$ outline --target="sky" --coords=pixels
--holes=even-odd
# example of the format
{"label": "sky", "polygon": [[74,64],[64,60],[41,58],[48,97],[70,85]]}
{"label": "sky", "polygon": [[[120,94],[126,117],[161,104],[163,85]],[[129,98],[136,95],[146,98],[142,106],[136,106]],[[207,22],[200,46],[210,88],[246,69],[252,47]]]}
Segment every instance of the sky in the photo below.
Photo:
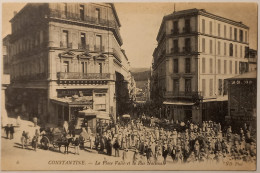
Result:
{"label": "sky", "polygon": [[[257,49],[257,30],[258,23],[257,13],[258,15],[257,7],[257,3],[244,3],[246,2],[238,3],[226,3],[228,2],[214,3],[210,2],[204,3],[190,3],[186,2],[182,3],[163,2],[159,3],[130,3],[114,3],[121,25],[120,32],[123,40],[123,44],[122,48],[125,49],[127,55],[130,62],[131,67],[136,68],[147,68],[151,67],[153,52],[157,45],[156,39],[163,16],[170,14],[174,11],[174,3],[176,11],[194,8],[203,9],[214,14],[237,21],[241,21],[250,28],[249,33],[249,47],[253,49]],[[25,3],[2,3],[2,37],[5,37],[6,35],[11,33],[11,26],[9,21],[13,16],[14,11],[18,11],[24,7]]]}

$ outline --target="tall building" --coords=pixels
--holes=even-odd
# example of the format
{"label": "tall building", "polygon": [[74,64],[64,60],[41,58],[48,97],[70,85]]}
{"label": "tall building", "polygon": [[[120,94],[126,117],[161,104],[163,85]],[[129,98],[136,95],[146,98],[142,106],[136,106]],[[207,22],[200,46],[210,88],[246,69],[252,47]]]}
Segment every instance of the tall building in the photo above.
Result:
{"label": "tall building", "polygon": [[121,48],[123,42],[120,33],[120,22],[113,3],[28,3],[24,8],[13,17],[10,21],[12,25],[12,33],[10,37],[10,42],[12,46],[11,57],[11,95],[13,107],[19,109],[19,113],[30,118],[37,115],[41,121],[45,122],[60,123],[72,120],[77,116],[79,110],[81,110],[85,107],[89,107],[95,110],[106,111],[114,118],[119,114],[117,110],[125,102],[117,102],[121,97],[119,94],[121,90],[127,89],[129,70],[129,63],[124,51]]}
{"label": "tall building", "polygon": [[9,66],[10,56],[9,58],[10,46],[10,35],[8,35],[4,38],[3,39],[3,44],[2,49],[3,54],[2,65],[1,82],[2,85],[1,90],[1,124],[2,126],[6,126],[8,123],[8,119],[6,107],[6,100],[7,102],[6,95],[6,91],[8,87],[10,84]]}
{"label": "tall building", "polygon": [[227,114],[227,90],[227,83],[223,80],[245,72],[248,70],[249,34],[249,27],[241,22],[237,22],[230,19],[212,14],[202,9],[188,9],[190,10],[177,11],[164,17],[161,24],[157,38],[158,45],[153,52],[153,66],[152,81],[153,79],[152,98],[159,104],[163,104],[163,113],[169,119],[185,121],[190,120],[201,123],[204,120],[224,121],[225,114]]}

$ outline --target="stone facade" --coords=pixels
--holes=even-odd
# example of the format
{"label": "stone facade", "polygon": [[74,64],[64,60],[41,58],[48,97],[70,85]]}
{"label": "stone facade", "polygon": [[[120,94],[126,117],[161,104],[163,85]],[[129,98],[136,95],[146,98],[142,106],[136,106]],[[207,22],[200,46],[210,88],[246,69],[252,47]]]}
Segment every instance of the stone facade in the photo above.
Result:
{"label": "stone facade", "polygon": [[[115,90],[116,85],[124,82],[128,83],[130,65],[124,51],[120,48],[123,43],[119,29],[121,25],[116,12],[114,5],[109,3],[37,3],[37,4],[29,3],[11,20],[12,26],[11,42],[12,46],[11,79],[12,84],[11,87],[20,99],[16,100],[17,106],[25,107],[19,111],[29,117],[37,116],[43,121],[63,124],[64,119],[69,121],[77,116],[77,112],[85,107],[90,107],[96,110],[106,111],[115,119],[117,112],[117,94]],[[122,76],[119,81],[117,73]]]}
{"label": "stone facade", "polygon": [[[158,94],[161,104],[164,104],[164,111],[167,118],[180,121],[190,120],[201,123],[204,120],[213,120],[220,121],[225,115],[219,119],[214,116],[227,113],[227,83],[223,80],[245,72],[248,70],[249,28],[241,22],[237,22],[229,19],[212,14],[204,10],[194,9],[178,11],[164,17],[157,37],[158,45],[153,54],[153,86],[152,90],[155,100]],[[212,106],[221,111],[211,110]]]}

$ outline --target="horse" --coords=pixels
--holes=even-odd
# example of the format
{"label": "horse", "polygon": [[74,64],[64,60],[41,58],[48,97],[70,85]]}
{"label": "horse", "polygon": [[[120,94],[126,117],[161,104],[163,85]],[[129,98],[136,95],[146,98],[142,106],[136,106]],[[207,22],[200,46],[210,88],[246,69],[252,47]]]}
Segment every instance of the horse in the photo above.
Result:
{"label": "horse", "polygon": [[64,154],[65,153],[69,154],[68,153],[68,149],[70,144],[73,144],[74,140],[73,138],[69,138],[63,137],[61,138],[56,142],[59,148],[59,152],[61,152],[60,149],[63,145],[65,148]]}

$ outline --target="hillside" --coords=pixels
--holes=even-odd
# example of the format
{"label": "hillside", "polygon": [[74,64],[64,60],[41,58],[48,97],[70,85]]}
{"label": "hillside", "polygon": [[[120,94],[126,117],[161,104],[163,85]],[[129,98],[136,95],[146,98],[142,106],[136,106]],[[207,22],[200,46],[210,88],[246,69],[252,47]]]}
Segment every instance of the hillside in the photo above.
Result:
{"label": "hillside", "polygon": [[145,87],[145,85],[150,75],[150,69],[148,68],[132,68],[131,71],[132,75],[133,75],[136,82],[136,87],[139,88],[144,89]]}

